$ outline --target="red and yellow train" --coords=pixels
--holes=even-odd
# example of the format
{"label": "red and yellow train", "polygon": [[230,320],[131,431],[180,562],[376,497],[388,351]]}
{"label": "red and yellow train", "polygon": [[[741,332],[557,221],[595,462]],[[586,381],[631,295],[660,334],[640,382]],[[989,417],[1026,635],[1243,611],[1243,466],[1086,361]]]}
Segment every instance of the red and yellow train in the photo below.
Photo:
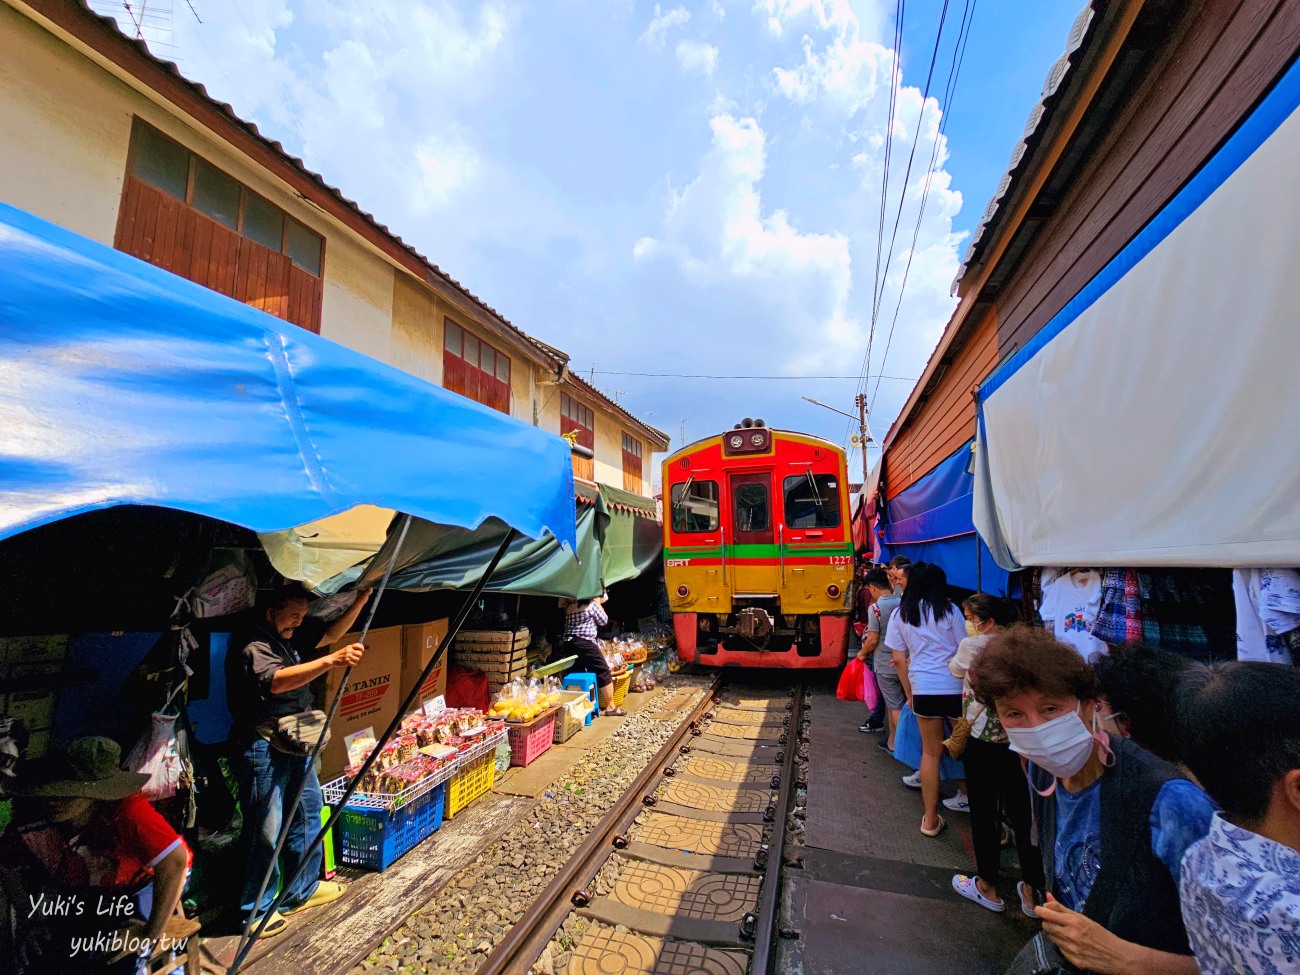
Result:
{"label": "red and yellow train", "polygon": [[663,467],[665,577],[680,659],[706,665],[781,668],[830,668],[844,664],[849,630],[853,559],[846,460],[843,449],[817,437],[767,428],[761,421],[746,420],[731,431],[699,441],[667,457]]}

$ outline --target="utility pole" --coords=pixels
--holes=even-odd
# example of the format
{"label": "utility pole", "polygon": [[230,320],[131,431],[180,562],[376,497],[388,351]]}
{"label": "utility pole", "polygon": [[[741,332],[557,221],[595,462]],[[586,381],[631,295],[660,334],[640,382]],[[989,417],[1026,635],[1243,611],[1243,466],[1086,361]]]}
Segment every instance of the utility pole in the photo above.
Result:
{"label": "utility pole", "polygon": [[867,432],[866,413],[867,400],[865,394],[860,394],[856,397],[855,404],[858,408],[857,416],[806,396],[800,397],[806,401],[830,410],[859,423],[859,429],[858,444],[861,448],[862,456],[863,484],[867,480],[869,473],[867,454],[867,447],[871,440]]}
{"label": "utility pole", "polygon": [[867,445],[868,439],[866,418],[867,398],[864,393],[859,393],[856,398],[859,416],[859,430],[862,454],[863,483],[865,484],[869,476],[867,454]]}

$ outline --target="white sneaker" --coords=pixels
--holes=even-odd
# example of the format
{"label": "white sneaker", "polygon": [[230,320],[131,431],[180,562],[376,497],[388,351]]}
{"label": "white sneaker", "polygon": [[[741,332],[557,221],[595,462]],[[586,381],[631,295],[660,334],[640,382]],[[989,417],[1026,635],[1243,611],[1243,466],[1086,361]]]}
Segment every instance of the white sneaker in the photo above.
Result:
{"label": "white sneaker", "polygon": [[955,796],[942,801],[942,805],[949,810],[957,812],[969,813],[969,803],[968,798],[964,792],[959,790]]}
{"label": "white sneaker", "polygon": [[918,790],[922,788],[918,770],[909,775],[903,776],[901,780],[904,785],[910,788]]}

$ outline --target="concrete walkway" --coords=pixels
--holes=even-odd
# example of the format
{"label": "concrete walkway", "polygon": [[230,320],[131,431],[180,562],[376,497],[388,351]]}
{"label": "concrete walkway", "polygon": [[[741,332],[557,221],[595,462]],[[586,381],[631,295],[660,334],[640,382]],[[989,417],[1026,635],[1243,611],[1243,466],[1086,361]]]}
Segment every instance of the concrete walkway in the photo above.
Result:
{"label": "concrete walkway", "polygon": [[953,873],[974,871],[967,814],[942,811],[949,827],[936,839],[919,833],[922,810],[920,792],[905,787],[899,779],[910,770],[876,747],[879,736],[860,733],[857,728],[866,715],[861,703],[837,701],[830,689],[815,690],[810,731],[807,810],[803,871],[790,871],[791,921],[802,933],[798,949],[780,969],[788,972],[800,964],[805,975],[854,975],[871,971],[895,975],[998,975],[1039,926],[1018,911],[1013,888],[1018,876],[1013,854],[1005,854],[1002,887],[1008,910],[997,915],[960,898],[950,887]]}

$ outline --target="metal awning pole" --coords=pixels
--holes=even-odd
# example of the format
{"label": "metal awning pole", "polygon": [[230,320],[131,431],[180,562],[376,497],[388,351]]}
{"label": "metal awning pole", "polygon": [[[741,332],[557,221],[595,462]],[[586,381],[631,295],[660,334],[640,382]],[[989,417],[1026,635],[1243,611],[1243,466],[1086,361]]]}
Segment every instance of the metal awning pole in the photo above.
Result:
{"label": "metal awning pole", "polygon": [[[250,932],[255,920],[257,908],[267,888],[288,836],[294,817],[292,813],[282,816],[282,822],[273,854],[253,902],[254,906],[245,920],[241,933],[240,949],[229,971],[232,975],[245,956],[251,943],[261,932],[280,903],[281,897],[277,898],[271,909],[266,912],[255,934],[250,937]],[[381,596],[387,587],[409,530],[412,518],[405,513],[398,537],[381,582],[370,603],[358,642],[363,642],[373,622]],[[325,736],[323,731],[304,762],[304,771],[292,801],[284,808],[296,811],[306,787],[307,777],[323,746]],[[352,668],[348,666],[344,670],[323,726],[328,729],[332,724],[347,686],[348,677]],[[282,891],[289,886],[287,882],[281,885]]]}
{"label": "metal awning pole", "polygon": [[[397,731],[403,718],[428,676],[441,660],[450,644],[463,625],[517,534],[513,528],[508,530],[499,547],[472,591],[452,622],[437,651],[430,659],[400,705],[394,718],[352,780],[325,823],[308,846],[298,867],[282,884],[275,900],[263,916],[255,932],[244,936],[240,948],[228,970],[228,975],[234,975],[267,924],[312,853],[321,845],[340,817],[347,802],[357,790],[359,784],[378,758],[381,750]],[[289,815],[282,830],[282,841],[292,819]],[[384,584],[389,580],[386,572]]]}

